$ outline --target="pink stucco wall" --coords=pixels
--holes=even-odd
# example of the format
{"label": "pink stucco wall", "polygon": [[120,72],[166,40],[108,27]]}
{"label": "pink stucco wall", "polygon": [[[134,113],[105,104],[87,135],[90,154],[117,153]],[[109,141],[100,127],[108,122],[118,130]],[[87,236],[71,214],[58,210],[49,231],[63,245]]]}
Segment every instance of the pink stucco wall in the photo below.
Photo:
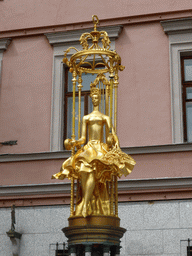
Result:
{"label": "pink stucco wall", "polygon": [[[170,82],[169,69],[169,49],[168,39],[159,22],[154,22],[125,25],[121,34],[116,43],[116,48],[122,59],[125,70],[119,74],[120,78],[118,109],[118,135],[121,147],[153,145],[159,145],[172,143]],[[20,153],[50,151],[50,143],[51,108],[52,86],[53,50],[44,35],[30,36],[25,36],[13,39],[7,50],[3,53],[2,78],[0,92],[0,141],[18,140],[18,146],[0,147],[0,154],[9,153]],[[192,9],[191,0],[178,1],[157,0],[119,1],[87,1],[81,0],[61,1],[57,0],[37,1],[13,0],[9,1],[0,1],[0,31],[15,30],[23,28],[42,27],[90,21],[93,14],[97,14],[101,20],[114,18],[114,25],[116,25],[115,18],[157,13]]]}
{"label": "pink stucco wall", "polygon": [[163,30],[159,22],[154,23],[129,26],[125,26],[122,33],[116,43],[116,48],[122,59],[122,63],[125,67],[125,70],[119,74],[120,78],[118,100],[118,133],[121,144],[122,147],[129,146],[152,145],[167,144],[172,143],[171,124],[171,103],[169,69],[169,46],[168,39]]}
{"label": "pink stucco wall", "polygon": [[19,38],[13,40],[6,51],[4,52],[2,68],[2,81],[0,89],[0,141],[18,140],[18,146],[6,146],[0,147],[0,154],[5,153],[13,153],[32,152],[49,151],[50,147],[50,123],[51,113],[52,73],[52,68],[53,54],[52,49],[45,36],[35,36],[37,37]]}
{"label": "pink stucco wall", "polygon": [[41,1],[37,0],[30,1],[22,0],[12,0],[8,1],[0,1],[0,30],[11,30],[15,29],[33,27],[72,23],[87,21],[90,21],[92,15],[97,14],[100,19],[104,19],[146,14],[191,9],[192,7],[191,0],[182,0],[184,1],[176,0],[140,0],[134,1],[126,0],[105,0],[107,1],[99,0],[96,1],[92,0],[88,1],[84,0],[45,0]]}
{"label": "pink stucco wall", "polygon": [[[136,164],[131,174],[125,178],[123,175],[122,179],[144,179],[161,178],[168,177],[172,178],[177,177],[191,177],[192,163],[191,152],[180,152],[176,153],[165,153],[155,154],[133,155],[132,157],[136,160]],[[56,160],[29,161],[0,163],[1,176],[0,181],[0,185],[8,185],[31,184],[53,183],[64,182],[59,180],[51,180],[51,176],[55,173],[59,172],[63,159]],[[67,182],[67,179],[63,181]]]}

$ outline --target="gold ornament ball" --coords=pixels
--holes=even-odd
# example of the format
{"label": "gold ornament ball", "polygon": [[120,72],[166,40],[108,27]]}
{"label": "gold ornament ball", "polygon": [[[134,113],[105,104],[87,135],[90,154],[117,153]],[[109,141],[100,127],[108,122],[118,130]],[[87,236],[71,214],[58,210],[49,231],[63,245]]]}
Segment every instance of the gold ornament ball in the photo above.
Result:
{"label": "gold ornament ball", "polygon": [[67,139],[64,141],[64,145],[66,150],[70,150],[72,148],[71,141],[73,140],[69,139]]}

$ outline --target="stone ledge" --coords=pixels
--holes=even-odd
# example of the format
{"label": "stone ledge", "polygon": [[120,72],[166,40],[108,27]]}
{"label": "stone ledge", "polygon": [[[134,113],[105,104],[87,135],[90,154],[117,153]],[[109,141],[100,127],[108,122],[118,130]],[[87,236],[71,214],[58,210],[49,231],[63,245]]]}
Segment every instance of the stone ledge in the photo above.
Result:
{"label": "stone ledge", "polygon": [[[44,160],[61,159],[65,159],[70,157],[72,152],[64,150],[63,151],[47,152],[32,153],[14,154],[1,154],[0,157],[0,163],[3,162],[11,162],[30,161]],[[179,144],[173,144],[161,145],[149,146],[131,147],[127,147],[121,148],[123,152],[124,152],[131,155],[140,154],[147,154],[166,153],[183,152],[192,151],[192,143],[183,143]]]}
{"label": "stone ledge", "polygon": [[165,33],[168,34],[174,34],[185,33],[192,32],[192,18],[185,18],[181,19],[175,19],[171,20],[161,21],[161,24],[163,28]]}
{"label": "stone ledge", "polygon": [[[192,177],[187,177],[183,178],[163,178],[153,179],[131,180],[118,180],[118,192],[119,202],[126,202],[147,201],[154,202],[152,201],[170,200],[187,199],[185,200],[191,199],[192,187]],[[70,205],[70,182],[50,184],[35,184],[11,186],[0,186],[0,208],[11,207],[12,204],[14,204],[18,207],[25,207],[53,205]]]}
{"label": "stone ledge", "polygon": [[[54,46],[55,45],[59,44],[68,43],[68,42],[71,44],[75,42],[78,42],[79,44],[80,35],[81,37],[82,33],[89,32],[93,31],[93,27],[92,29],[88,29],[80,30],[70,31],[55,33],[46,33],[45,35],[47,38],[50,44]],[[120,26],[99,27],[97,28],[99,32],[100,31],[107,31],[109,38],[114,40],[119,37],[119,33],[120,34],[123,27],[123,26],[118,25]]]}
{"label": "stone ledge", "polygon": [[[118,190],[119,192],[123,191],[158,190],[177,189],[181,189],[192,188],[192,177],[186,177],[184,178],[165,178],[147,179],[143,179],[137,180],[139,179],[131,180],[119,180],[118,183]],[[70,193],[70,182],[61,182],[63,183],[45,184],[32,184],[16,185],[4,186],[0,186],[0,197],[21,196],[41,195],[52,194],[57,194],[61,193],[68,194]]]}

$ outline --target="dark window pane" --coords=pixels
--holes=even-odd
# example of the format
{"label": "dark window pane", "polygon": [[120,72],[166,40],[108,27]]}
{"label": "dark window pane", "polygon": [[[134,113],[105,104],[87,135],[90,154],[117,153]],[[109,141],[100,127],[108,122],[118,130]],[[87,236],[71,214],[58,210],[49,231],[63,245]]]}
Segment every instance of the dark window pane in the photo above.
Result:
{"label": "dark window pane", "polygon": [[185,81],[192,81],[192,59],[185,59],[184,62],[184,77]]}
{"label": "dark window pane", "polygon": [[[67,138],[71,138],[72,132],[72,117],[73,103],[73,99],[72,97],[68,97],[67,100],[68,111],[67,116]],[[75,133],[76,137],[74,138],[78,139],[78,97],[76,97],[75,102]],[[81,121],[84,114],[84,98],[82,95],[81,100]]]}
{"label": "dark window pane", "polygon": [[93,110],[93,106],[92,101],[90,95],[88,97],[88,113],[91,113]]}
{"label": "dark window pane", "polygon": [[187,87],[186,90],[186,99],[192,99],[192,87]]}
{"label": "dark window pane", "polygon": [[[83,73],[82,76],[82,81],[83,79],[82,86],[83,84],[82,91],[89,91],[90,89],[90,84],[92,81],[93,83],[95,79],[97,75],[98,74],[93,74],[93,75],[88,73],[86,74]],[[72,92],[73,91],[72,74],[71,72],[68,72],[68,92]],[[78,85],[78,75],[77,77],[77,81],[76,86]]]}
{"label": "dark window pane", "polygon": [[93,74],[93,75],[88,73],[86,74],[82,74],[82,81],[83,79],[82,86],[83,84],[82,90],[86,91],[89,90],[90,90],[90,85],[92,81],[93,83],[95,79],[97,75],[98,74]]}
{"label": "dark window pane", "polygon": [[72,92],[73,90],[72,76],[72,73],[68,71],[68,92]]}
{"label": "dark window pane", "polygon": [[183,119],[184,137],[184,142],[192,142],[192,57],[188,56],[182,56],[181,59],[181,69],[182,85],[182,89],[183,109]]}
{"label": "dark window pane", "polygon": [[188,142],[192,142],[192,102],[187,102],[186,105],[186,111],[187,127],[187,140]]}

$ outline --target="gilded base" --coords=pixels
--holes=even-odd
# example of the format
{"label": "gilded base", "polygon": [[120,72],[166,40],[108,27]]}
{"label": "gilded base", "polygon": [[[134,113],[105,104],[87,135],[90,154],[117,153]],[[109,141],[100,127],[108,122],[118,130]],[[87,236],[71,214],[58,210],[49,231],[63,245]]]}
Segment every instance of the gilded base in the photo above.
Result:
{"label": "gilded base", "polygon": [[100,244],[112,246],[116,245],[119,246],[120,242],[120,237],[121,239],[124,233],[125,233],[126,229],[119,227],[120,223],[120,219],[118,217],[110,216],[89,216],[85,218],[83,217],[71,217],[67,220],[69,220],[69,227],[63,228],[62,230],[67,238],[68,238],[68,242],[69,246],[81,244],[87,245],[85,244]]}
{"label": "gilded base", "polygon": [[118,217],[112,216],[106,216],[90,215],[92,216],[87,216],[85,219],[83,216],[79,216],[69,217],[68,219],[69,223],[69,227],[78,226],[96,225],[97,226],[108,226],[119,227],[120,225],[120,219]]}

